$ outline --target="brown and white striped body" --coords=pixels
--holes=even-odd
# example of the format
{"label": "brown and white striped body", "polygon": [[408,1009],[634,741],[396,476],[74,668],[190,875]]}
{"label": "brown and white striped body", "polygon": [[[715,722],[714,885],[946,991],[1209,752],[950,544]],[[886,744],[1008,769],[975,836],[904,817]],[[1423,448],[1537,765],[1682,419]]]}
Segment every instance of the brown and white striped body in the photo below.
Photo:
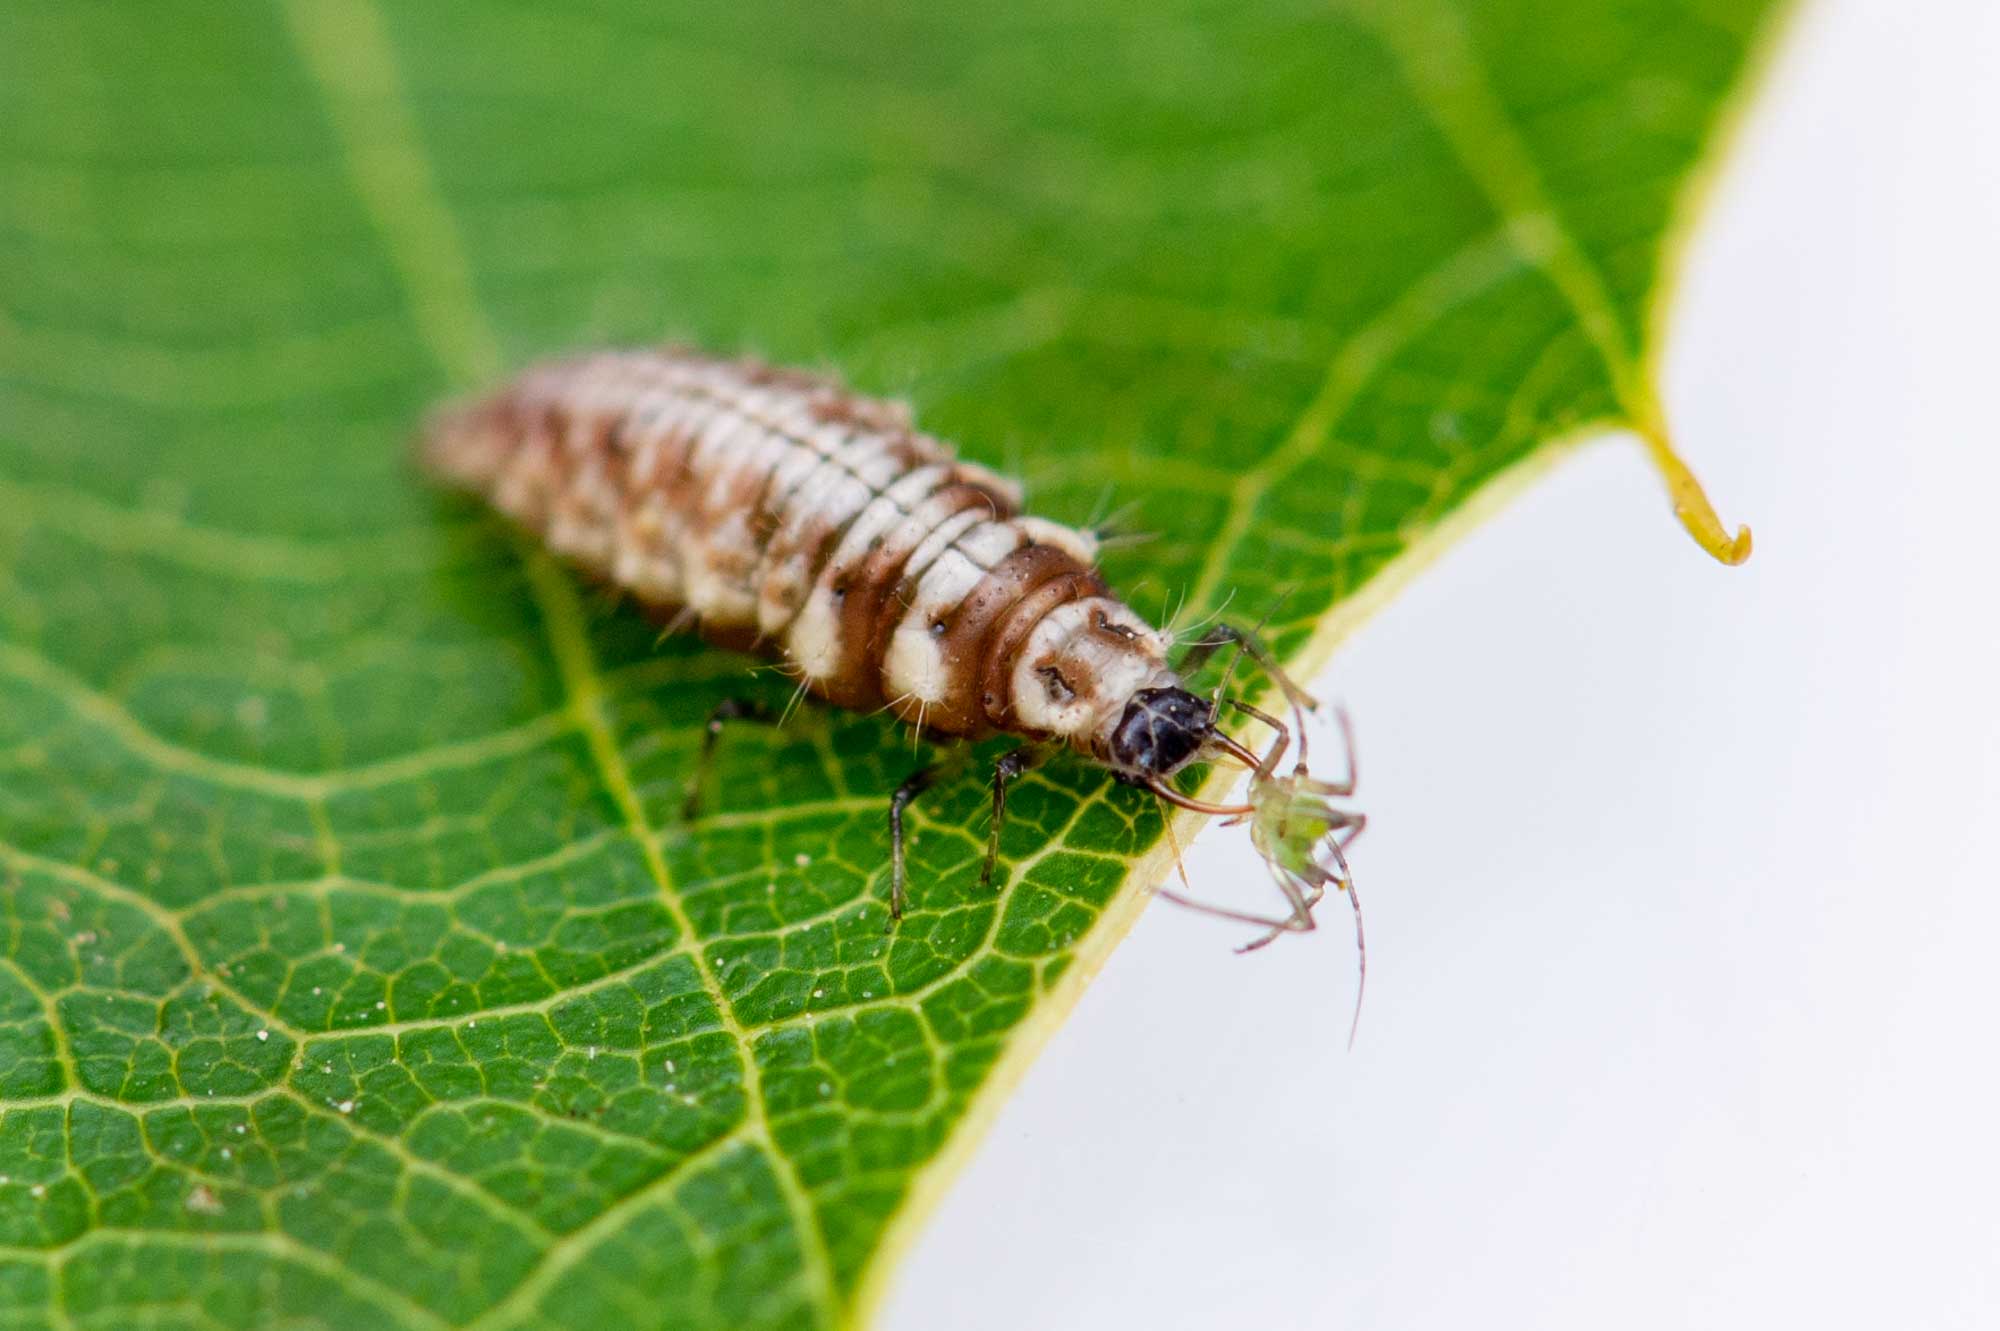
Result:
{"label": "brown and white striped body", "polygon": [[781,653],[812,692],[844,708],[884,708],[935,734],[974,738],[998,731],[1060,741],[1101,761],[1112,761],[1112,734],[1135,695],[1180,684],[1166,663],[1167,640],[1109,593],[1095,571],[1096,540],[1088,534],[1018,512],[1018,488],[915,430],[901,405],[858,397],[822,378],[679,350],[605,351],[532,369],[488,398],[446,409],[434,422],[424,445],[430,466],[452,483],[480,494],[565,556],[663,613],[684,612],[714,641]]}

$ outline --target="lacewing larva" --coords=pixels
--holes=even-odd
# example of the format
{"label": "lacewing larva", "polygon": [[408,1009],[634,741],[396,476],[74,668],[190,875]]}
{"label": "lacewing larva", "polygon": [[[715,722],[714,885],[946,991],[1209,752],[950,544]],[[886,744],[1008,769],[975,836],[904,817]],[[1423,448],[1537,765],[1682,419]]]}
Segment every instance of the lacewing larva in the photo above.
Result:
{"label": "lacewing larva", "polygon": [[[1022,513],[1020,488],[916,430],[905,406],[858,396],[822,376],[676,348],[595,352],[534,367],[489,395],[440,409],[422,444],[427,465],[446,482],[481,496],[560,555],[714,642],[779,658],[809,692],[846,709],[886,709],[930,737],[972,740],[1003,732],[1026,741],[997,762],[983,879],[992,881],[1009,782],[1048,752],[1065,747],[1180,808],[1250,823],[1252,837],[1291,909],[1268,919],[1165,893],[1185,905],[1267,928],[1250,946],[1314,927],[1313,908],[1329,884],[1351,892],[1343,851],[1365,819],[1337,807],[1354,783],[1314,781],[1304,769],[1303,695],[1253,634],[1220,626],[1185,647],[1177,668],[1167,662],[1172,642],[1111,593],[1096,570],[1097,535]],[[1225,645],[1248,654],[1280,688],[1292,710],[1300,756],[1289,774],[1278,773],[1294,731],[1247,703],[1189,692],[1182,680]],[[1218,805],[1182,795],[1168,780],[1191,762],[1229,760],[1250,769],[1247,801]],[[905,900],[904,809],[939,776],[933,765],[915,772],[890,796],[892,917],[900,917]],[[1276,739],[1260,758],[1217,726],[1224,705],[1271,727]],[[759,705],[731,700],[710,716],[702,766],[727,719],[764,715]]]}

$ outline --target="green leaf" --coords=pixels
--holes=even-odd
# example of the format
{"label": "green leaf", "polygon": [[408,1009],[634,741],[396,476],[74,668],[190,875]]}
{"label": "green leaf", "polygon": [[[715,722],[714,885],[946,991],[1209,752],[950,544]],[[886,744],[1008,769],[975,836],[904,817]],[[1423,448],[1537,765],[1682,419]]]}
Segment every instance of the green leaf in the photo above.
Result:
{"label": "green leaf", "polygon": [[807,706],[785,730],[728,735],[710,818],[690,828],[676,814],[704,714],[730,693],[782,699],[789,682],[653,628],[412,474],[407,441],[426,403],[576,343],[685,339],[838,370],[864,389],[912,397],[925,424],[1028,480],[1040,512],[1080,521],[1108,495],[1157,540],[1117,552],[1108,570],[1139,608],[1272,612],[1281,649],[1305,667],[1482,504],[1586,434],[1631,427],[1666,469],[1684,519],[1711,550],[1742,557],[1670,453],[1650,377],[1663,256],[1770,6],[1721,0],[1381,0],[1374,4],[1031,0],[1026,5],[510,3],[6,2],[0,20],[0,558],[0,1320],[11,1326],[808,1327],[851,1322],[879,1291],[889,1253],[1161,872],[1155,809],[1077,762],[1023,780],[1009,821],[1005,894],[977,885],[984,786],[970,773],[919,806],[912,916],[886,933],[884,796],[914,759],[886,722]]}

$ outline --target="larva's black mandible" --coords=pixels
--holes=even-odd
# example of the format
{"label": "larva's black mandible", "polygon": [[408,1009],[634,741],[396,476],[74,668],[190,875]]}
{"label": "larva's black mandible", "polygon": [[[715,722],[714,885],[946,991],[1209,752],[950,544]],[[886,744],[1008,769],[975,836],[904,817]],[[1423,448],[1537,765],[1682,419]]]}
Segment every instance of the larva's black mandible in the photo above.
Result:
{"label": "larva's black mandible", "polygon": [[[483,496],[566,558],[723,645],[781,656],[811,692],[844,708],[887,709],[930,735],[974,739],[1004,731],[1030,742],[1002,760],[994,779],[995,815],[986,871],[991,875],[1006,787],[1042,747],[1064,746],[1187,809],[1252,818],[1258,843],[1293,908],[1271,930],[1312,928],[1311,906],[1329,883],[1349,887],[1341,850],[1363,821],[1329,805],[1352,787],[1276,773],[1290,734],[1276,719],[1231,703],[1274,727],[1279,738],[1261,759],[1216,728],[1220,699],[1190,693],[1168,661],[1169,640],[1110,592],[1095,569],[1095,536],[1019,512],[1019,488],[916,430],[902,405],[859,397],[819,376],[669,349],[601,352],[535,367],[488,397],[441,410],[425,436],[426,462],[445,480]],[[1192,761],[1231,758],[1254,770],[1247,804],[1214,806],[1180,795],[1166,780]],[[1225,643],[1249,650],[1297,708],[1306,701],[1250,636],[1223,629],[1190,646],[1185,671]],[[894,915],[903,905],[902,811],[934,774],[917,773],[891,798]],[[710,723],[711,740],[725,716],[748,710],[727,704]]]}

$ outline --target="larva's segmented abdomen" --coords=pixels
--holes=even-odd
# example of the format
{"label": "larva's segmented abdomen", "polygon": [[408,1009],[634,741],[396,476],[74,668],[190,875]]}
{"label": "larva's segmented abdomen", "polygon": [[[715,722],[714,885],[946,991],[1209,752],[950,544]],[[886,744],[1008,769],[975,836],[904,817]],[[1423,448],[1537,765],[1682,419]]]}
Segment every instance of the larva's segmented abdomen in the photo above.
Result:
{"label": "larva's segmented abdomen", "polygon": [[441,412],[425,439],[426,460],[444,478],[481,494],[560,553],[663,613],[687,612],[711,639],[780,652],[822,698],[853,709],[888,706],[905,719],[947,735],[976,736],[996,730],[1062,738],[1088,749],[1135,691],[1168,680],[1160,637],[1107,592],[1095,571],[1093,537],[1019,512],[1018,488],[916,430],[902,406],[854,396],[825,378],[676,350],[598,353],[533,369],[490,397]]}

